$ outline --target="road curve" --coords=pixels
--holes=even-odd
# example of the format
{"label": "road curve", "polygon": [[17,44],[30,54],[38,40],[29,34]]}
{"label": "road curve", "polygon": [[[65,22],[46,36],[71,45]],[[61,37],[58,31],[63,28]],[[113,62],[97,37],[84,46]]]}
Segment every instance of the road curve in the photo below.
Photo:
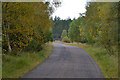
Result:
{"label": "road curve", "polygon": [[92,58],[82,49],[78,47],[74,46],[66,45],[59,43],[53,43],[54,47],[52,52],[50,56],[40,64],[29,72],[22,76],[21,78],[103,78],[103,76],[98,66]]}

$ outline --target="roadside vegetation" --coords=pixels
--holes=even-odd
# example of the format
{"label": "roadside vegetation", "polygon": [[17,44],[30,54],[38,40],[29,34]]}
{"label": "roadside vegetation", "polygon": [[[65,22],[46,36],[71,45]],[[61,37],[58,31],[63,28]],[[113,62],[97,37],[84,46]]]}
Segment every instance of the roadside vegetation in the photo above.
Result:
{"label": "roadside vegetation", "polygon": [[63,42],[65,42],[69,43],[70,41],[67,35],[67,31],[65,30],[63,30],[61,37]]}
{"label": "roadside vegetation", "polygon": [[51,52],[53,47],[52,43],[45,43],[47,44],[43,45],[43,49],[41,51],[37,52],[16,52],[14,53],[19,53],[19,55],[16,55],[18,56],[7,54],[9,55],[2,55],[4,56],[3,60],[2,71],[2,77],[5,78],[18,78],[22,76],[33,68],[37,66],[39,64],[49,56]]}
{"label": "roadside vegetation", "polygon": [[[79,18],[74,20],[70,23],[70,26],[68,32],[68,37],[70,38],[71,42],[76,42],[87,43],[93,45],[97,43],[100,46],[106,49],[107,53],[110,55],[117,55],[118,49],[118,42],[119,44],[118,37],[118,3],[102,3],[96,2],[98,3],[88,3],[87,7],[86,5],[86,10],[87,10],[85,14],[81,14]],[[114,9],[114,13],[113,11]]]}
{"label": "roadside vegetation", "polygon": [[108,54],[107,53],[106,49],[101,47],[97,45],[92,46],[92,45],[80,43],[74,43],[76,42],[72,43],[62,43],[65,44],[70,45],[77,46],[85,50],[95,61],[99,66],[105,78],[118,78],[118,56],[113,55],[111,56]]}
{"label": "roadside vegetation", "polygon": [[[86,8],[86,13],[80,14],[80,17],[76,19],[75,19],[69,24],[69,28],[67,32],[66,30],[67,33],[63,33],[68,37],[67,40],[70,40],[71,43],[69,43],[66,41],[61,37],[63,42],[67,42],[65,44],[73,45],[78,46],[84,49],[87,53],[91,55],[96,62],[100,67],[103,73],[106,78],[118,78],[118,45],[120,42],[119,40],[118,42],[118,35],[119,37],[118,30],[118,8],[120,3],[111,3],[89,2],[91,3],[87,3]],[[72,43],[75,42],[77,43]]]}
{"label": "roadside vegetation", "polygon": [[45,2],[33,3],[35,2],[28,3],[30,2],[3,2],[2,5],[2,77],[5,78],[17,78],[21,76],[25,73],[33,68],[47,57],[51,52],[52,48],[52,44],[48,44],[48,42],[52,42],[53,41],[52,32],[52,21],[50,16],[54,11],[55,8],[59,7],[59,2],[54,2],[54,1],[50,3],[51,2],[47,2],[43,1]]}
{"label": "roadside vegetation", "polygon": [[[3,33],[2,38],[3,43],[2,45],[3,49],[3,53],[5,54],[9,54],[13,51],[30,51],[30,50],[34,51],[38,51],[42,50],[42,46],[41,45],[49,41],[52,41],[52,29],[51,31],[52,22],[49,18],[50,16],[53,12],[53,8],[51,7],[49,7],[49,3],[48,2],[44,3],[43,2],[37,3],[26,3],[16,2],[18,3],[11,2],[13,3],[8,2],[4,2],[2,5],[3,10],[2,13],[2,28]],[[47,9],[47,13],[46,11]]]}

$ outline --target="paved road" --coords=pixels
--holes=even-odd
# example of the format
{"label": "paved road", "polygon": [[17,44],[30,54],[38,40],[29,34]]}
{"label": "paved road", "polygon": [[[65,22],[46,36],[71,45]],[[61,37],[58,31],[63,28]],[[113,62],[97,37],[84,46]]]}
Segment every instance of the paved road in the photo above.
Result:
{"label": "paved road", "polygon": [[103,76],[98,66],[92,58],[82,49],[78,47],[74,46],[66,45],[58,43],[53,43],[54,47],[52,52],[50,56],[44,61],[35,68],[29,72],[25,74],[25,75],[21,77],[24,78],[103,78]]}

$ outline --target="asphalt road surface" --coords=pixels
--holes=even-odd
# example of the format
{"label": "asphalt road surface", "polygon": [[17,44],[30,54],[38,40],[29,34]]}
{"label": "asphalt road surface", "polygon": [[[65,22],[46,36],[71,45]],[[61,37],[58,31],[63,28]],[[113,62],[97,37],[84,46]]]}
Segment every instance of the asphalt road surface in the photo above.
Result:
{"label": "asphalt road surface", "polygon": [[20,78],[103,78],[103,76],[98,66],[92,58],[82,49],[78,47],[74,46],[66,45],[59,43],[53,43],[54,47],[52,52],[50,56],[36,67],[29,72],[27,73],[23,76]]}

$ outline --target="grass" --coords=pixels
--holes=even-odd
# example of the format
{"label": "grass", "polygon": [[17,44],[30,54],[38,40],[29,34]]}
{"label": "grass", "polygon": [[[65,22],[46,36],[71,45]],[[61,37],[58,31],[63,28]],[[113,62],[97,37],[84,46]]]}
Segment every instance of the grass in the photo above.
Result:
{"label": "grass", "polygon": [[38,52],[24,52],[20,53],[20,54],[19,56],[5,55],[4,54],[4,58],[2,64],[3,64],[2,67],[2,77],[5,78],[18,78],[25,74],[26,73],[33,68],[39,64],[49,56],[51,52],[53,47],[51,43],[48,43],[44,45],[44,49],[42,51]]}
{"label": "grass", "polygon": [[77,46],[85,50],[95,61],[99,66],[105,78],[118,78],[118,57],[115,55],[111,55],[113,56],[108,55],[106,50],[104,48],[97,46],[92,46],[87,44],[83,44],[79,43],[80,44],[76,43],[62,43],[64,44]]}
{"label": "grass", "polygon": [[52,41],[55,42],[62,42],[59,40],[54,40],[56,41]]}
{"label": "grass", "polygon": [[[2,78],[2,54],[1,53],[2,53],[2,36],[0,36],[0,80]],[[1,32],[1,31],[0,31]],[[1,33],[0,33],[1,34]]]}

